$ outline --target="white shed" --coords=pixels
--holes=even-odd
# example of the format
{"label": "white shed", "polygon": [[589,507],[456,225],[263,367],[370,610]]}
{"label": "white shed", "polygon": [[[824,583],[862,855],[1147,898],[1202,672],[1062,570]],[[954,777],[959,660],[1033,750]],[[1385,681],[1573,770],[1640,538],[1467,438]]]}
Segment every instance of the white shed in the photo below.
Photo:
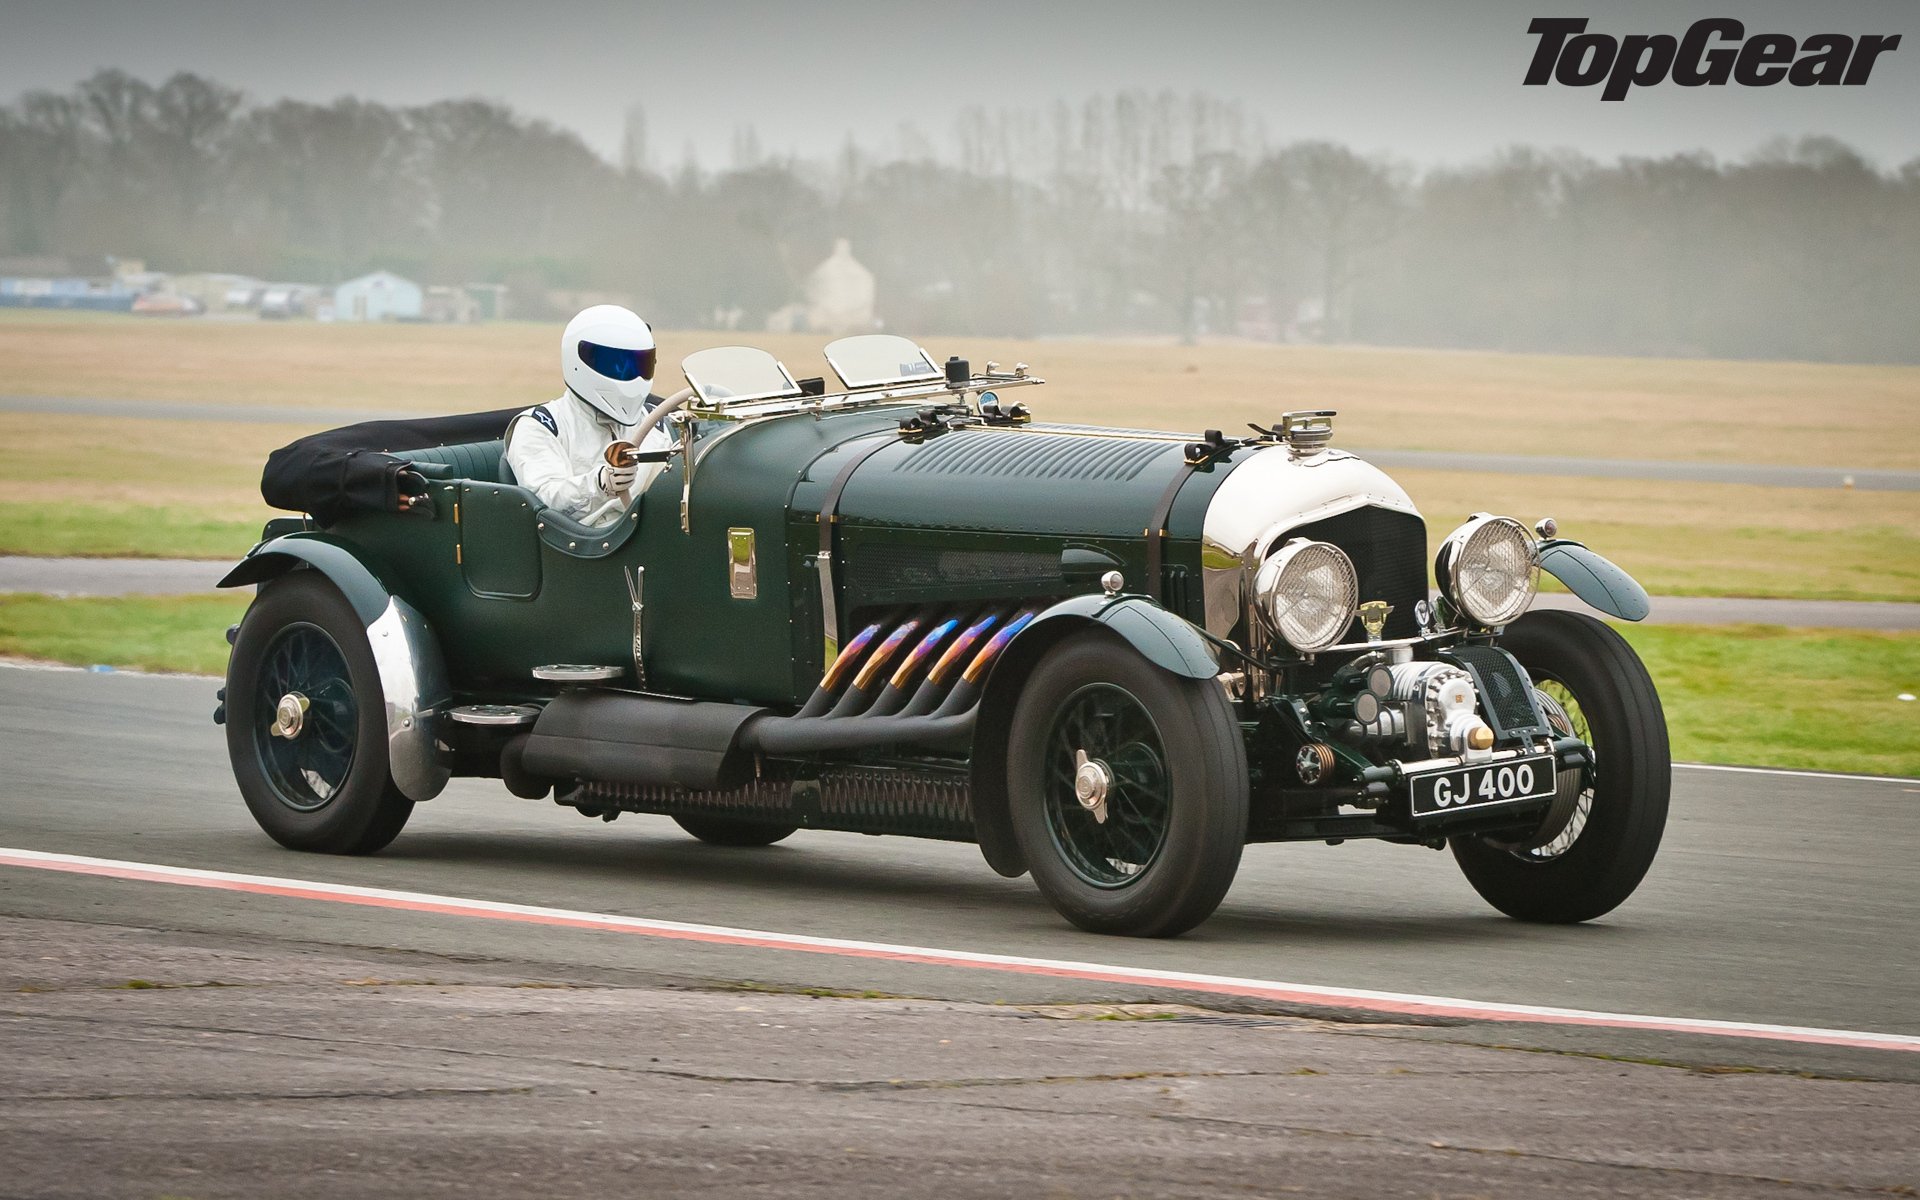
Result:
{"label": "white shed", "polygon": [[377,271],[338,285],[334,290],[333,305],[335,320],[343,321],[417,320],[421,318],[423,309],[423,289],[418,284],[386,271]]}
{"label": "white shed", "polygon": [[873,273],[853,258],[848,238],[836,239],[832,255],[811,272],[806,285],[807,324],[815,332],[841,334],[869,332],[876,328],[874,313],[875,281]]}

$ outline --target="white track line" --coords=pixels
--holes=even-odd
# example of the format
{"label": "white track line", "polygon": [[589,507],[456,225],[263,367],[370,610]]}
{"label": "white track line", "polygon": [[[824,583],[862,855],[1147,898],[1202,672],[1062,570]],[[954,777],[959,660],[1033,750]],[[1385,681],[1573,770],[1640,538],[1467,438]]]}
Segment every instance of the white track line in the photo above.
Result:
{"label": "white track line", "polygon": [[1672,764],[1675,769],[1683,769],[1833,780],[1880,782],[1902,784],[1920,784],[1920,777],[1906,777],[1840,773],[1800,770],[1680,762]]}
{"label": "white track line", "polygon": [[1920,1037],[1885,1033],[1603,1012],[1334,987],[1103,964],[982,953],[725,927],[399,891],[0,847],[0,866],[457,916],[611,932],[678,940],[1083,980],[1259,999],[1316,1008],[1524,1023],[1618,1028],[1909,1052],[1920,1051]]}

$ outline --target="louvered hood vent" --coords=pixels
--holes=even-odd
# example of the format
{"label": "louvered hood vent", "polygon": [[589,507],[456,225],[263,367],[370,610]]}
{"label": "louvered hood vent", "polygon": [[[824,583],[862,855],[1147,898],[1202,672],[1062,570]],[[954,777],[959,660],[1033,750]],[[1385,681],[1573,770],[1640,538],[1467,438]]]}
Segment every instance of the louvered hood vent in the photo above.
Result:
{"label": "louvered hood vent", "polygon": [[1154,460],[1179,449],[1163,441],[1134,441],[1117,438],[1024,432],[972,431],[935,438],[915,448],[894,466],[896,473],[951,476],[1049,478],[1128,481],[1134,479]]}

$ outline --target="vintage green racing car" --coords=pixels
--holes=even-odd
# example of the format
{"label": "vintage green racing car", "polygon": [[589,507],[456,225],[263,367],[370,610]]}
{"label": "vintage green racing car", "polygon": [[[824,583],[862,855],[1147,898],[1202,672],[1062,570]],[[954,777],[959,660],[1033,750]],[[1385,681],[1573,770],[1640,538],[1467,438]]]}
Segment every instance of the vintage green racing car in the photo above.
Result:
{"label": "vintage green racing car", "polygon": [[1553,528],[1480,513],[1438,542],[1429,594],[1427,529],[1404,489],[1360,458],[1331,447],[1332,412],[1291,412],[1246,437],[1045,424],[1007,397],[1041,381],[1025,368],[938,361],[909,339],[875,333],[828,345],[837,391],[745,346],[699,351],[682,364],[689,384],[650,411],[676,438],[661,473],[610,526],[576,524],[515,483],[501,453],[508,412],[348,427],[287,448],[269,468],[268,497],[307,515],[276,520],[222,586],[258,585],[238,626],[219,710],[241,794],[265,832],[293,849],[359,854],[380,850],[454,776],[498,777],[511,793],[602,817],[662,813],[711,844],[758,847],[808,828],[971,841],[1002,875],[1030,874],[1051,905],[1082,929],[1129,935],[1177,935],[1206,919],[1226,895],[1248,842],[1371,839],[1451,850],[1473,886],[1499,910],[1527,921],[1578,922],[1609,912],[1633,892],[1655,856],[1668,810],[1669,746],[1659,698],[1641,662],[1608,624],[1580,613],[1529,610],[1541,570],[1608,616],[1644,618],[1648,597],[1626,573]]}

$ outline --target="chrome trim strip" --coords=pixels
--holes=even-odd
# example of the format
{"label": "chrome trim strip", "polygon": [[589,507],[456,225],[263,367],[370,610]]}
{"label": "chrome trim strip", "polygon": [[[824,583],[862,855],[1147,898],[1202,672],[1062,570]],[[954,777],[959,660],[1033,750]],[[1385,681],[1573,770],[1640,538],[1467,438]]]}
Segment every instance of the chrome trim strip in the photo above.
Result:
{"label": "chrome trim strip", "polygon": [[943,380],[891,388],[872,389],[819,396],[804,396],[759,400],[731,401],[721,404],[706,402],[690,405],[687,411],[701,420],[739,421],[799,413],[821,414],[893,403],[902,403],[944,394],[960,399],[972,392],[1040,384],[1045,380],[1036,376],[975,375],[962,387],[950,386]]}
{"label": "chrome trim strip", "polygon": [[695,421],[689,418],[682,421],[679,446],[683,467],[683,483],[680,502],[680,523],[683,534],[690,534],[690,496],[697,455],[694,453]]}
{"label": "chrome trim strip", "polygon": [[831,550],[820,550],[816,558],[821,596],[824,645],[824,661],[823,670],[831,669],[839,653],[838,623]]}
{"label": "chrome trim strip", "polygon": [[629,593],[632,619],[632,636],[631,647],[636,683],[642,688],[646,687],[647,679],[644,657],[644,566],[624,570]]}

